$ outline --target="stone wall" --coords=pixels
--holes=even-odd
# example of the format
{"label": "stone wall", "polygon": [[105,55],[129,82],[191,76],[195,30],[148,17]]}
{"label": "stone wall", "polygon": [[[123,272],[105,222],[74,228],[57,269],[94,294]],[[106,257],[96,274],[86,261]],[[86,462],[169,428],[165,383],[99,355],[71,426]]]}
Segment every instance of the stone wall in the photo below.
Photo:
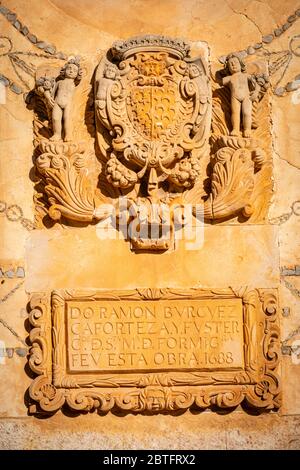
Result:
{"label": "stone wall", "polygon": [[[299,232],[300,228],[299,157],[300,55],[300,4],[295,0],[265,0],[260,2],[241,0],[215,1],[195,0],[77,0],[5,0],[0,3],[0,194],[0,225],[1,229],[0,264],[1,299],[0,328],[0,396],[0,449],[220,449],[300,449],[300,384],[299,375],[300,313],[299,308],[300,286]],[[33,110],[30,100],[36,76],[42,68],[61,67],[69,57],[79,58],[86,68],[83,84],[87,99],[95,69],[100,60],[115,41],[145,34],[181,37],[190,42],[193,51],[206,53],[212,75],[222,68],[226,57],[231,52],[242,51],[245,62],[266,64],[270,79],[266,122],[268,126],[264,141],[270,150],[271,174],[269,184],[262,188],[261,199],[266,201],[265,216],[249,222],[236,218],[206,225],[204,247],[197,251],[186,251],[182,245],[174,252],[134,254],[123,240],[100,240],[94,225],[52,223],[45,227],[39,225],[41,219],[37,199],[37,181],[34,173]],[[279,371],[282,389],[282,405],[278,411],[254,412],[237,406],[235,410],[191,410],[159,414],[115,412],[75,414],[66,408],[46,417],[44,413],[32,414],[34,408],[28,389],[35,375],[28,366],[29,296],[35,292],[49,292],[55,289],[103,288],[107,289],[166,288],[171,286],[178,289],[197,288],[211,289],[244,286],[251,288],[278,289],[281,357]],[[91,139],[85,122],[78,123],[79,138]]]}

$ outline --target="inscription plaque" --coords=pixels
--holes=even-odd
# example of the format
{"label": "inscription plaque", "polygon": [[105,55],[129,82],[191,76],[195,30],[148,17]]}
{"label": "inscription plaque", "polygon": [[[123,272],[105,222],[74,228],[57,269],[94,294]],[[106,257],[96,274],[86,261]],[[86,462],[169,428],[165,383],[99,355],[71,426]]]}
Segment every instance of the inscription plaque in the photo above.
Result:
{"label": "inscription plaque", "polygon": [[29,365],[38,376],[32,383],[29,392],[32,401],[31,411],[56,411],[66,403],[71,409],[78,410],[98,409],[104,411],[116,408],[138,412],[185,409],[193,406],[203,408],[211,406],[234,407],[243,402],[253,407],[264,409],[277,409],[280,405],[280,386],[276,371],[279,359],[279,329],[277,323],[277,292],[273,289],[223,289],[215,290],[193,289],[149,289],[125,291],[76,291],[64,290],[32,295],[30,321],[33,328],[30,334],[31,347]]}
{"label": "inscription plaque", "polygon": [[201,300],[123,301],[119,303],[112,301],[95,301],[91,303],[75,301],[66,301],[66,312],[68,364],[69,372],[89,371],[146,370],[154,370],[220,368],[243,368],[243,308],[241,299],[216,300]]}

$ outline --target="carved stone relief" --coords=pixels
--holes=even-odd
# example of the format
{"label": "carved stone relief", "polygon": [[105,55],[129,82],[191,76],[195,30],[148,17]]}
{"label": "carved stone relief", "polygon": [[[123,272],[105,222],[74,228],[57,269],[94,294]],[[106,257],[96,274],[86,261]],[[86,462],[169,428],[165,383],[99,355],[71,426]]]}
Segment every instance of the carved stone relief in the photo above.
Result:
{"label": "carved stone relief", "polygon": [[[264,222],[272,192],[272,171],[268,90],[269,78],[265,64],[258,61],[244,63],[238,55],[229,54],[221,70],[212,71],[204,57],[191,57],[189,44],[184,40],[148,35],[114,43],[95,68],[77,58],[69,60],[63,67],[38,69],[34,97],[34,163],[37,180],[35,197],[39,228],[44,229],[51,223],[80,226],[105,221],[115,217],[115,229],[125,234],[133,251],[164,251],[174,247],[175,233],[186,221],[179,221],[177,209],[189,207],[192,217],[207,224],[226,223],[238,224]],[[182,290],[149,288],[124,291],[80,291],[64,290],[33,294],[31,300],[30,367],[38,376],[30,386],[31,411],[54,412],[66,404],[73,410],[89,410],[168,411],[193,407],[204,408],[211,406],[233,408],[240,404],[261,409],[278,409],[280,405],[280,386],[277,374],[279,342],[277,318],[277,293],[275,289]],[[135,231],[127,230],[134,225]]]}
{"label": "carved stone relief", "polygon": [[[36,81],[35,168],[39,179],[37,205],[41,216],[65,223],[94,223],[114,216],[118,231],[132,224],[139,227],[137,233],[126,233],[133,250],[166,250],[173,246],[177,208],[190,206],[195,217],[207,223],[229,221],[239,223],[263,221],[266,216],[272,191],[272,177],[267,93],[268,83],[267,72],[260,63],[248,64],[254,71],[245,71],[245,65],[237,55],[229,56],[224,69],[217,72],[216,76],[210,72],[204,57],[190,57],[190,45],[182,40],[159,36],[142,36],[115,43],[99,63],[94,76],[94,90],[81,92],[82,66],[75,60],[68,61],[59,74],[39,76]],[[94,101],[94,116],[88,111],[84,115],[90,134],[89,139],[79,140],[72,127],[79,118],[72,99],[76,85],[88,110],[90,101]],[[41,127],[41,106],[49,124]],[[71,111],[77,119],[70,119]],[[40,226],[45,225],[40,216]]]}
{"label": "carved stone relief", "polygon": [[54,412],[65,404],[73,410],[93,410],[106,411],[117,409],[137,412],[183,410],[191,407],[206,408],[210,406],[233,408],[242,403],[260,409],[277,409],[280,405],[280,387],[276,371],[279,359],[279,328],[277,322],[277,292],[271,289],[263,290],[210,290],[139,289],[130,291],[53,291],[51,297],[45,294],[32,294],[30,320],[33,328],[30,334],[31,348],[30,367],[38,376],[30,386],[30,396],[33,401],[31,412],[39,411]]}

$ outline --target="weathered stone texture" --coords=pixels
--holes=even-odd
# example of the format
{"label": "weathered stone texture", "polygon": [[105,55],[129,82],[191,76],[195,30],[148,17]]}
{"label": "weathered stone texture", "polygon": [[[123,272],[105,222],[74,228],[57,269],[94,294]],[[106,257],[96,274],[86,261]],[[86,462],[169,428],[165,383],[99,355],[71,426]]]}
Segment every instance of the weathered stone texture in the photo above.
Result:
{"label": "weathered stone texture", "polygon": [[[299,347],[300,343],[300,246],[299,139],[300,73],[299,6],[297,0],[266,0],[262,2],[241,0],[216,1],[192,0],[77,0],[3,0],[0,5],[0,218],[0,449],[299,449],[300,381]],[[213,410],[177,410],[167,414],[139,414],[119,412],[76,414],[65,408],[44,419],[45,415],[29,416],[28,411],[35,412],[37,400],[30,399],[28,389],[36,376],[28,364],[30,322],[28,301],[34,292],[49,297],[55,289],[153,290],[170,289],[271,289],[279,298],[276,327],[272,328],[265,354],[266,367],[272,367],[274,359],[282,390],[282,405],[278,411],[250,414],[243,404],[224,415]],[[199,249],[187,249],[185,240],[144,247],[133,239],[123,240],[120,230],[110,229],[116,239],[105,239],[100,223],[104,216],[103,203],[115,201],[119,190],[145,196],[153,203],[164,195],[171,208],[176,187],[178,204],[203,202],[204,240]],[[144,110],[136,108],[132,93],[143,105],[148,96],[141,96],[138,82],[129,87],[127,73],[134,71],[130,48],[153,45],[147,34],[171,38],[183,38],[185,42],[170,48],[162,38],[159,51],[167,54],[167,59],[155,56],[158,51],[148,50],[136,59],[136,68],[151,87],[163,69],[179,85],[177,99],[168,88],[167,118],[162,112],[158,123]],[[151,142],[166,142],[166,124],[178,99],[184,109],[182,121],[192,128],[187,146],[174,131],[173,140],[177,146],[168,156],[175,170],[153,161],[145,174],[141,172],[144,154],[150,162],[151,151],[135,154],[133,150],[136,138],[131,126],[133,120],[145,130],[137,148],[143,148],[146,132],[152,125]],[[120,143],[114,128],[120,104],[127,106],[130,101],[130,119],[121,118],[127,137]],[[39,364],[40,346],[36,346],[34,357],[37,374],[46,371]],[[51,323],[43,323],[45,335],[32,334],[31,341],[49,335]],[[174,163],[180,150],[184,153],[187,165]],[[52,398],[54,386],[47,382],[43,390]],[[260,383],[257,391],[262,401],[268,393]],[[104,56],[116,41],[126,42],[112,50],[112,55]],[[278,407],[277,392],[273,401],[268,394],[269,407]],[[63,68],[67,63],[77,70],[74,76]],[[188,108],[195,95],[202,106]],[[191,59],[186,56],[185,43],[191,46]],[[278,344],[283,355],[277,368]],[[135,46],[125,41],[137,37]],[[200,159],[196,165],[189,152]],[[63,80],[56,80],[63,69]]]}

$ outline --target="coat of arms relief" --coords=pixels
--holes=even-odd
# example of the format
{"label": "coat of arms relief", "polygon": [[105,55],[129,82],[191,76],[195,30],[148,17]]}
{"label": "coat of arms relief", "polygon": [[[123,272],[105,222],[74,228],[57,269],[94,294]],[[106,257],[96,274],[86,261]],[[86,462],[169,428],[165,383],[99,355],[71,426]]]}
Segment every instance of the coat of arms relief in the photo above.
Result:
{"label": "coat of arms relief", "polygon": [[[135,229],[126,232],[132,250],[166,251],[173,246],[176,229],[184,222],[183,209],[188,206],[193,218],[208,223],[256,223],[265,220],[272,191],[268,92],[268,74],[261,64],[245,64],[239,55],[229,54],[223,69],[213,73],[204,57],[192,55],[189,44],[183,40],[160,36],[141,36],[113,44],[96,68],[90,83],[83,63],[76,58],[70,59],[61,70],[39,72],[36,81],[35,100],[34,143],[35,147],[34,160],[37,180],[36,195],[37,218],[41,228],[57,222],[67,225],[96,223],[114,218],[117,231],[134,225]],[[86,126],[88,138],[81,138],[80,126]]]}

